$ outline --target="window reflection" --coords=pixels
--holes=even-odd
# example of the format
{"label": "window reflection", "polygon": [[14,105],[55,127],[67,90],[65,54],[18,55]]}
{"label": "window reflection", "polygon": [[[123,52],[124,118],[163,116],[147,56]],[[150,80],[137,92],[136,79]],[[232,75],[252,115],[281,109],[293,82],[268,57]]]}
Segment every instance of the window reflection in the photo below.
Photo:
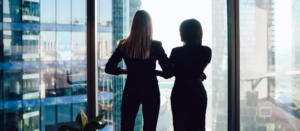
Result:
{"label": "window reflection", "polygon": [[13,70],[4,70],[3,73],[4,80],[3,78],[4,95],[4,101],[13,100],[22,100],[22,88],[23,84],[22,77],[22,70],[20,69],[15,69]]}
{"label": "window reflection", "polygon": [[113,105],[113,100],[102,100],[97,104],[99,104],[98,108],[99,110],[99,114],[104,114],[103,122],[107,123],[108,125],[112,125],[113,123],[113,109],[112,111]]}
{"label": "window reflection", "polygon": [[55,32],[53,31],[41,31],[40,34],[40,39],[41,39],[40,41],[41,61],[52,61],[56,60],[56,39]]}
{"label": "window reflection", "polygon": [[54,24],[56,21],[56,11],[55,13],[56,5],[56,0],[40,0],[40,15],[41,13],[40,19],[40,23],[47,23],[51,24],[50,23]]}
{"label": "window reflection", "polygon": [[51,97],[55,97],[56,95],[56,80],[55,75],[56,69],[54,68],[43,68],[45,69],[41,69],[41,81],[40,85],[41,93],[40,91],[41,97],[42,98]]}
{"label": "window reflection", "polygon": [[23,22],[35,23],[39,23],[40,19],[40,14],[39,9],[40,3],[39,5],[39,0],[31,1],[33,0],[22,0],[22,18]]}
{"label": "window reflection", "polygon": [[39,114],[40,116],[40,112],[39,108],[41,107],[25,107],[27,108],[23,108],[23,113],[24,127],[24,131],[30,131],[39,130],[40,124],[40,119]]}
{"label": "window reflection", "polygon": [[[71,0],[57,0],[56,3],[56,17],[57,23],[62,24],[71,24]],[[82,6],[81,7],[82,9]]]}
{"label": "window reflection", "polygon": [[0,125],[0,129],[3,129],[4,131],[4,110],[2,109],[0,109],[0,120],[1,118]]}
{"label": "window reflection", "polygon": [[73,67],[72,69],[70,81],[69,80],[68,84],[75,83],[79,83],[77,84],[72,84],[72,95],[79,95],[86,94],[87,92],[87,85],[86,83],[87,79],[87,75],[86,77],[87,72],[85,67]]}
{"label": "window reflection", "polygon": [[58,115],[57,119],[57,123],[67,123],[71,122],[71,104],[65,104],[63,105],[57,105],[57,117]]}
{"label": "window reflection", "polygon": [[75,118],[80,109],[86,111],[87,92],[86,81],[87,76],[86,63],[86,0],[0,0],[0,15],[1,19],[0,28],[0,46],[2,46],[0,53],[0,130],[11,131],[35,131],[39,130],[46,131],[50,131],[57,130],[59,126],[63,124],[76,126]]}
{"label": "window reflection", "polygon": [[72,60],[86,60],[86,33],[84,32],[72,32]]}
{"label": "window reflection", "polygon": [[3,22],[21,22],[22,15],[21,14],[22,10],[21,12],[21,1],[19,0],[3,0]]}
{"label": "window reflection", "polygon": [[75,122],[76,122],[76,118],[77,116],[80,111],[80,109],[84,111],[85,113],[86,111],[86,103],[75,103],[73,104],[72,105],[72,121]]}
{"label": "window reflection", "polygon": [[38,69],[25,69],[27,70],[23,70],[22,78],[23,88],[23,100],[30,99],[36,99],[40,98],[39,88],[40,82],[39,74],[40,70]]}
{"label": "window reflection", "polygon": [[38,50],[39,52],[39,45],[38,47],[39,41],[39,36],[40,32],[38,31],[23,31],[22,40],[22,57],[24,61],[38,61],[39,59]]}
{"label": "window reflection", "polygon": [[4,61],[22,61],[22,32],[20,31],[3,31],[3,45],[4,43],[3,51]]}
{"label": "window reflection", "polygon": [[[3,94],[4,89],[3,88],[3,70],[0,70],[0,102],[2,102],[4,97],[4,92]],[[0,121],[1,119],[1,106],[0,108]],[[0,123],[1,125],[1,121]],[[1,130],[1,126],[0,128]]]}
{"label": "window reflection", "polygon": [[83,9],[81,8],[86,6],[86,2],[85,1],[87,0],[72,0],[72,24],[86,24],[86,10],[81,10]]}
{"label": "window reflection", "polygon": [[241,0],[239,4],[240,8],[240,14],[239,18],[240,22],[240,90],[240,112],[241,131],[254,130],[254,131],[265,130],[283,131],[294,130],[292,131],[300,130],[299,121],[300,116],[299,87],[299,72],[300,68],[299,64],[299,31],[300,27],[299,20],[299,9],[300,3],[296,0],[285,1],[273,0]]}
{"label": "window reflection", "polygon": [[[3,17],[3,0],[0,0],[0,18],[4,18]],[[0,20],[2,23],[2,19]],[[1,127],[0,126],[0,128],[1,128]]]}
{"label": "window reflection", "polygon": [[110,33],[103,32],[99,32],[98,35],[98,46],[99,54],[98,52],[99,56],[97,56],[101,59],[109,59],[113,52],[113,45],[111,44],[112,42],[112,34]]}
{"label": "window reflection", "polygon": [[67,80],[67,72],[71,72],[71,69],[69,68],[57,68],[56,77],[56,95],[59,96],[70,96],[71,94],[72,85],[69,84]]}
{"label": "window reflection", "polygon": [[57,53],[56,51],[57,56],[56,56],[58,61],[67,60],[71,60],[71,32],[57,32],[56,35],[56,41]]}
{"label": "window reflection", "polygon": [[23,112],[21,108],[14,108],[16,109],[12,109],[4,110],[4,123],[5,121],[4,131],[22,131],[23,126],[22,121],[22,116]]}
{"label": "window reflection", "polygon": [[55,125],[56,123],[56,115],[54,114],[57,114],[56,110],[56,106],[54,105],[50,106],[41,106],[41,131],[53,131],[57,129],[55,126],[51,126],[51,125]]}

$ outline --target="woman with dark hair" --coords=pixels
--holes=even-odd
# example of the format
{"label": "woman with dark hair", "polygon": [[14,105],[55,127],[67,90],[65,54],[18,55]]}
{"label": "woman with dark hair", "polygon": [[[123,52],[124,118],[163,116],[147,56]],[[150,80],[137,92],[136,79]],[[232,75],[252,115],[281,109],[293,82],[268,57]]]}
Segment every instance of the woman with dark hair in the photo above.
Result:
{"label": "woman with dark hair", "polygon": [[203,36],[201,24],[197,20],[193,19],[188,19],[181,23],[180,27],[180,31],[181,39],[184,43],[184,45],[180,47],[174,48],[171,53],[170,60],[173,65],[175,78],[175,83],[171,95],[171,104],[172,108],[173,118],[174,131],[205,131],[205,116],[207,104],[207,94],[204,86],[202,82],[206,77],[203,71],[210,62],[211,60],[211,48],[202,45],[202,36]]}
{"label": "woman with dark hair", "polygon": [[[142,104],[143,118],[144,125],[143,130],[146,131],[155,131],[156,129],[157,121],[159,113],[160,101],[160,95],[157,78],[155,77],[162,72],[155,71],[157,59],[163,71],[162,75],[166,78],[172,77],[173,73],[172,66],[162,46],[161,42],[152,40],[152,25],[150,15],[146,11],[140,10],[135,13],[132,24],[131,29],[130,35],[125,39],[121,40],[115,51],[111,57],[106,65],[105,72],[109,74],[118,75],[128,73],[123,96],[121,110],[121,131],[133,131],[135,119],[141,103]],[[118,64],[123,58],[128,69],[123,69],[118,67]]]}

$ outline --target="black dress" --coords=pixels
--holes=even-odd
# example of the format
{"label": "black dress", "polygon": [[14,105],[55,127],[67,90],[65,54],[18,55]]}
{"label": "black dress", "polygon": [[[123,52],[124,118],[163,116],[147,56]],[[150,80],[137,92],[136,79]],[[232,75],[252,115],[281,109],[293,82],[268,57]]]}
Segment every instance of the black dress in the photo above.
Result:
{"label": "black dress", "polygon": [[117,67],[119,63],[123,58],[127,67],[127,79],[123,95],[121,110],[121,131],[134,131],[134,125],[135,119],[141,103],[142,105],[143,116],[144,124],[143,131],[155,131],[156,129],[157,121],[159,113],[160,101],[160,95],[157,78],[156,79],[157,73],[155,70],[156,66],[157,59],[163,71],[163,75],[166,77],[172,77],[173,73],[172,66],[162,46],[161,42],[157,41],[152,41],[150,55],[149,59],[138,59],[130,58],[126,56],[126,52],[122,51],[120,46],[118,46],[106,65],[105,72],[109,74],[118,75],[124,73],[121,68]]}
{"label": "black dress", "polygon": [[171,62],[174,66],[175,82],[171,95],[171,104],[172,108],[173,118],[174,131],[205,131],[205,116],[207,104],[207,94],[204,86],[201,80],[206,77],[203,71],[209,62],[210,64],[211,56],[211,50],[209,47],[198,45],[188,46],[186,45],[181,47],[175,48],[172,51],[170,58]]}

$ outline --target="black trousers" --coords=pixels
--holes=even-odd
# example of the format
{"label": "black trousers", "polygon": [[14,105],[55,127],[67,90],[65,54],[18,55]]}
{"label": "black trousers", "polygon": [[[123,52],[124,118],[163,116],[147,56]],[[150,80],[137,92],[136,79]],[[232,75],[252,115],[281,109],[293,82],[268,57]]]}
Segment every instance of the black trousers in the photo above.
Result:
{"label": "black trousers", "polygon": [[202,102],[200,103],[194,103],[193,105],[187,106],[183,103],[179,101],[173,100],[171,100],[172,109],[173,117],[173,121],[174,131],[205,131],[205,115],[206,111],[207,103]]}
{"label": "black trousers", "polygon": [[205,116],[206,112],[207,104],[206,92],[201,80],[188,80],[190,81],[175,82],[171,97],[171,105],[173,116],[173,121],[174,131],[205,131]]}
{"label": "black trousers", "polygon": [[143,131],[155,131],[156,129],[159,112],[160,104],[160,96],[158,95],[147,95],[147,93],[142,93],[138,91],[126,90],[126,88],[131,88],[126,86],[123,95],[121,111],[121,131],[133,131],[134,129],[134,125],[136,117],[137,114],[141,103],[142,105],[143,118],[144,122]]}

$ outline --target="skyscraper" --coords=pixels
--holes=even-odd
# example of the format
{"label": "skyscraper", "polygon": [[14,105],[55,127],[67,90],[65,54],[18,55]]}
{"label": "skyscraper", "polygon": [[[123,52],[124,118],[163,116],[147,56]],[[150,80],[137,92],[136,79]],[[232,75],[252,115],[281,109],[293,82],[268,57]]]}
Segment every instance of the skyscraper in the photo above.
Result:
{"label": "skyscraper", "polygon": [[228,84],[227,83],[228,80],[226,79],[228,74],[227,57],[228,53],[227,52],[227,47],[228,43],[227,38],[228,37],[227,32],[227,2],[223,0],[212,0],[212,51],[213,49],[212,56],[212,90],[213,94],[211,103],[214,110],[212,113],[211,121],[210,121],[213,125],[212,127],[214,131],[219,131],[226,130],[227,128],[227,119],[228,115],[227,114],[228,102],[226,98],[228,93],[227,88]]}
{"label": "skyscraper", "polygon": [[300,83],[298,79],[299,75],[297,65],[298,58],[297,58],[299,46],[298,35],[299,37],[299,11],[295,6],[299,5],[299,1],[290,0],[286,1],[270,0],[241,0],[240,5],[240,74],[241,79],[240,90],[240,107],[241,131],[255,130],[273,130],[277,131],[286,130],[298,130],[300,129],[297,125],[299,122],[299,113],[297,110],[300,105],[298,101],[299,98],[294,94],[300,91],[298,87]]}
{"label": "skyscraper", "polygon": [[[104,72],[105,64],[116,47],[117,47],[119,40],[123,39],[127,37],[129,33],[131,24],[134,14],[137,10],[141,8],[141,0],[108,0],[106,1],[102,0],[98,0],[98,41],[99,51],[98,49],[99,57],[98,66],[99,76],[99,80],[98,84],[99,94],[107,93],[111,93],[112,97],[107,100],[99,100],[99,113],[108,114],[114,116],[105,122],[108,122],[110,128],[107,128],[107,130],[112,130],[117,131],[121,130],[121,105],[124,87],[125,85],[126,75],[114,76],[109,75]],[[138,131],[142,129],[142,118],[141,109],[140,109],[137,116],[135,124],[135,131]],[[118,65],[125,68],[124,62],[122,62]],[[106,105],[111,108],[102,108]],[[108,102],[110,104],[104,104]]]}
{"label": "skyscraper", "polygon": [[[70,125],[76,125],[75,118],[80,109],[86,110],[86,27],[86,0],[66,0],[62,1],[56,0],[0,0],[1,17],[0,22],[0,48],[0,73],[1,77],[0,88],[0,130],[8,131],[13,130],[39,130],[43,131],[52,130],[56,130],[61,124]],[[72,82],[78,82],[81,84],[75,84]],[[83,9],[78,12],[77,8]]]}

